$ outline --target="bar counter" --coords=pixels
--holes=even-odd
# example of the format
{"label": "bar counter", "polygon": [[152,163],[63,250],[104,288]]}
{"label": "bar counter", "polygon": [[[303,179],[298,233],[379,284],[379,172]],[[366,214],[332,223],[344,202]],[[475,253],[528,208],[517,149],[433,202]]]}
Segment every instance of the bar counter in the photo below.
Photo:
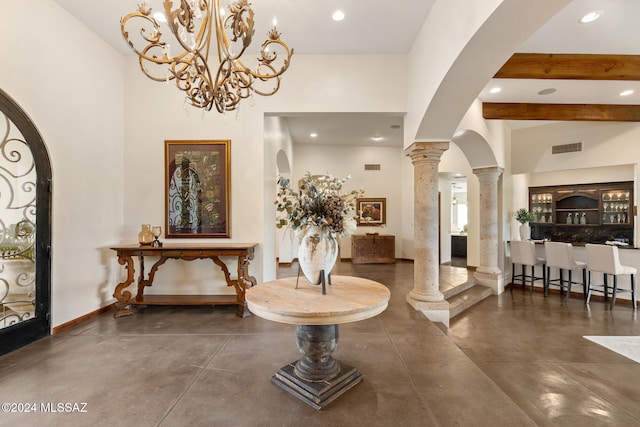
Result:
{"label": "bar counter", "polygon": [[[636,268],[639,273],[636,278],[636,283],[640,277],[640,252],[636,246],[619,246],[619,254],[621,264]],[[585,243],[574,243],[573,246],[574,258],[578,261],[586,262],[586,256]],[[545,258],[544,240],[533,240],[536,244],[536,256]],[[596,273],[592,273],[592,280],[595,285],[603,283],[602,274]],[[630,301],[631,295],[627,293],[622,293],[617,295],[617,299],[622,300]],[[510,274],[511,270],[510,255],[511,254],[507,253],[508,261],[505,265],[505,274]],[[554,279],[558,278],[558,272],[556,268],[551,268],[550,275],[550,279]],[[621,279],[623,288],[628,286],[628,276]],[[572,294],[579,290],[582,295],[580,286],[573,286]],[[535,286],[542,288],[542,281],[536,281]],[[592,301],[591,304],[596,304],[601,302],[596,301]],[[521,286],[519,281],[516,286]],[[508,282],[511,283],[510,276]],[[580,281],[579,276],[576,281]]]}

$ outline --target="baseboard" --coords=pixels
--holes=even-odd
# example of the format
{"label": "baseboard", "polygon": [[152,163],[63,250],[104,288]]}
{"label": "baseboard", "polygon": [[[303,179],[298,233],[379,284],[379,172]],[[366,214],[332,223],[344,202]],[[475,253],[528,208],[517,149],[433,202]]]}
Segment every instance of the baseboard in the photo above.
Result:
{"label": "baseboard", "polygon": [[115,306],[115,302],[92,312],[86,314],[80,317],[64,323],[53,328],[52,335],[56,334],[71,328],[85,321],[98,316],[107,312],[111,310]]}

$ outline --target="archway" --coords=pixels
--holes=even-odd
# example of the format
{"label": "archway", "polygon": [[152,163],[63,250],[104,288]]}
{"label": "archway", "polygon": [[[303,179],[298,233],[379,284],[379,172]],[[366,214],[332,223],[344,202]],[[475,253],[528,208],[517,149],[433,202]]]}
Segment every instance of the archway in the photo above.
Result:
{"label": "archway", "polygon": [[4,119],[0,125],[0,178],[3,187],[0,196],[0,296],[0,354],[14,350],[50,334],[51,263],[50,259],[51,241],[51,167],[47,149],[39,132],[28,116],[8,94],[0,90],[0,117]]}

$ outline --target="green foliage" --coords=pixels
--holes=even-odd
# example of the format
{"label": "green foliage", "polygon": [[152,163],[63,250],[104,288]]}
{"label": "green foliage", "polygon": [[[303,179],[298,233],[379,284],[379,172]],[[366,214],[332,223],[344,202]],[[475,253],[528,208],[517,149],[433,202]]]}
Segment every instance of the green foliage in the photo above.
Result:
{"label": "green foliage", "polygon": [[534,213],[523,208],[522,208],[515,212],[515,219],[522,224],[525,224],[534,221],[536,217]]}

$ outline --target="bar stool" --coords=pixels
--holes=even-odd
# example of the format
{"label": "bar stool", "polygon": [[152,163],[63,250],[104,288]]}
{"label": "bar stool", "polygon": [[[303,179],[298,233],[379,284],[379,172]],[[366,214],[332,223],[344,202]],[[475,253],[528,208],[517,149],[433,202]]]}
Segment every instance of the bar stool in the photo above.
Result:
{"label": "bar stool", "polygon": [[[599,292],[603,292],[606,302],[608,295],[608,285],[607,280],[609,275],[613,276],[613,282],[612,299],[610,309],[614,308],[616,296],[617,292],[630,292],[632,296],[633,309],[636,310],[636,293],[635,280],[636,268],[622,265],[619,259],[618,246],[591,244],[585,244],[587,263],[587,267],[589,271],[588,290],[586,302],[588,304],[593,291]],[[630,275],[631,289],[619,289],[617,286],[617,277],[621,275]],[[603,273],[603,285],[593,285],[591,274],[593,272]]]}
{"label": "bar stool", "polygon": [[[523,289],[526,289],[526,280],[531,279],[531,287],[530,294],[532,294],[535,280],[543,280],[543,287],[546,282],[546,273],[545,258],[537,257],[535,251],[535,243],[531,241],[510,241],[512,268],[512,282],[511,293],[513,290],[513,285],[515,285],[516,278],[520,278],[522,281]],[[535,276],[535,266],[541,266],[542,268],[543,277],[539,277]],[[517,264],[521,265],[522,270],[522,274],[515,276],[515,265]],[[531,266],[531,274],[527,276],[526,271],[527,266]]]}
{"label": "bar stool", "polygon": [[[583,262],[574,260],[573,248],[572,244],[561,242],[544,242],[546,263],[547,273],[546,272],[547,280],[545,286],[545,296],[547,296],[549,285],[558,285],[561,293],[565,287],[565,283],[567,288],[566,299],[568,300],[571,293],[571,288],[574,284],[578,285],[582,284],[583,290],[583,299],[586,298],[587,291],[586,270],[587,264]],[[582,283],[574,282],[572,278],[572,272],[575,270],[582,270]],[[559,279],[550,279],[550,268],[558,268]],[[564,280],[563,276],[564,270],[568,271],[568,280]]]}

